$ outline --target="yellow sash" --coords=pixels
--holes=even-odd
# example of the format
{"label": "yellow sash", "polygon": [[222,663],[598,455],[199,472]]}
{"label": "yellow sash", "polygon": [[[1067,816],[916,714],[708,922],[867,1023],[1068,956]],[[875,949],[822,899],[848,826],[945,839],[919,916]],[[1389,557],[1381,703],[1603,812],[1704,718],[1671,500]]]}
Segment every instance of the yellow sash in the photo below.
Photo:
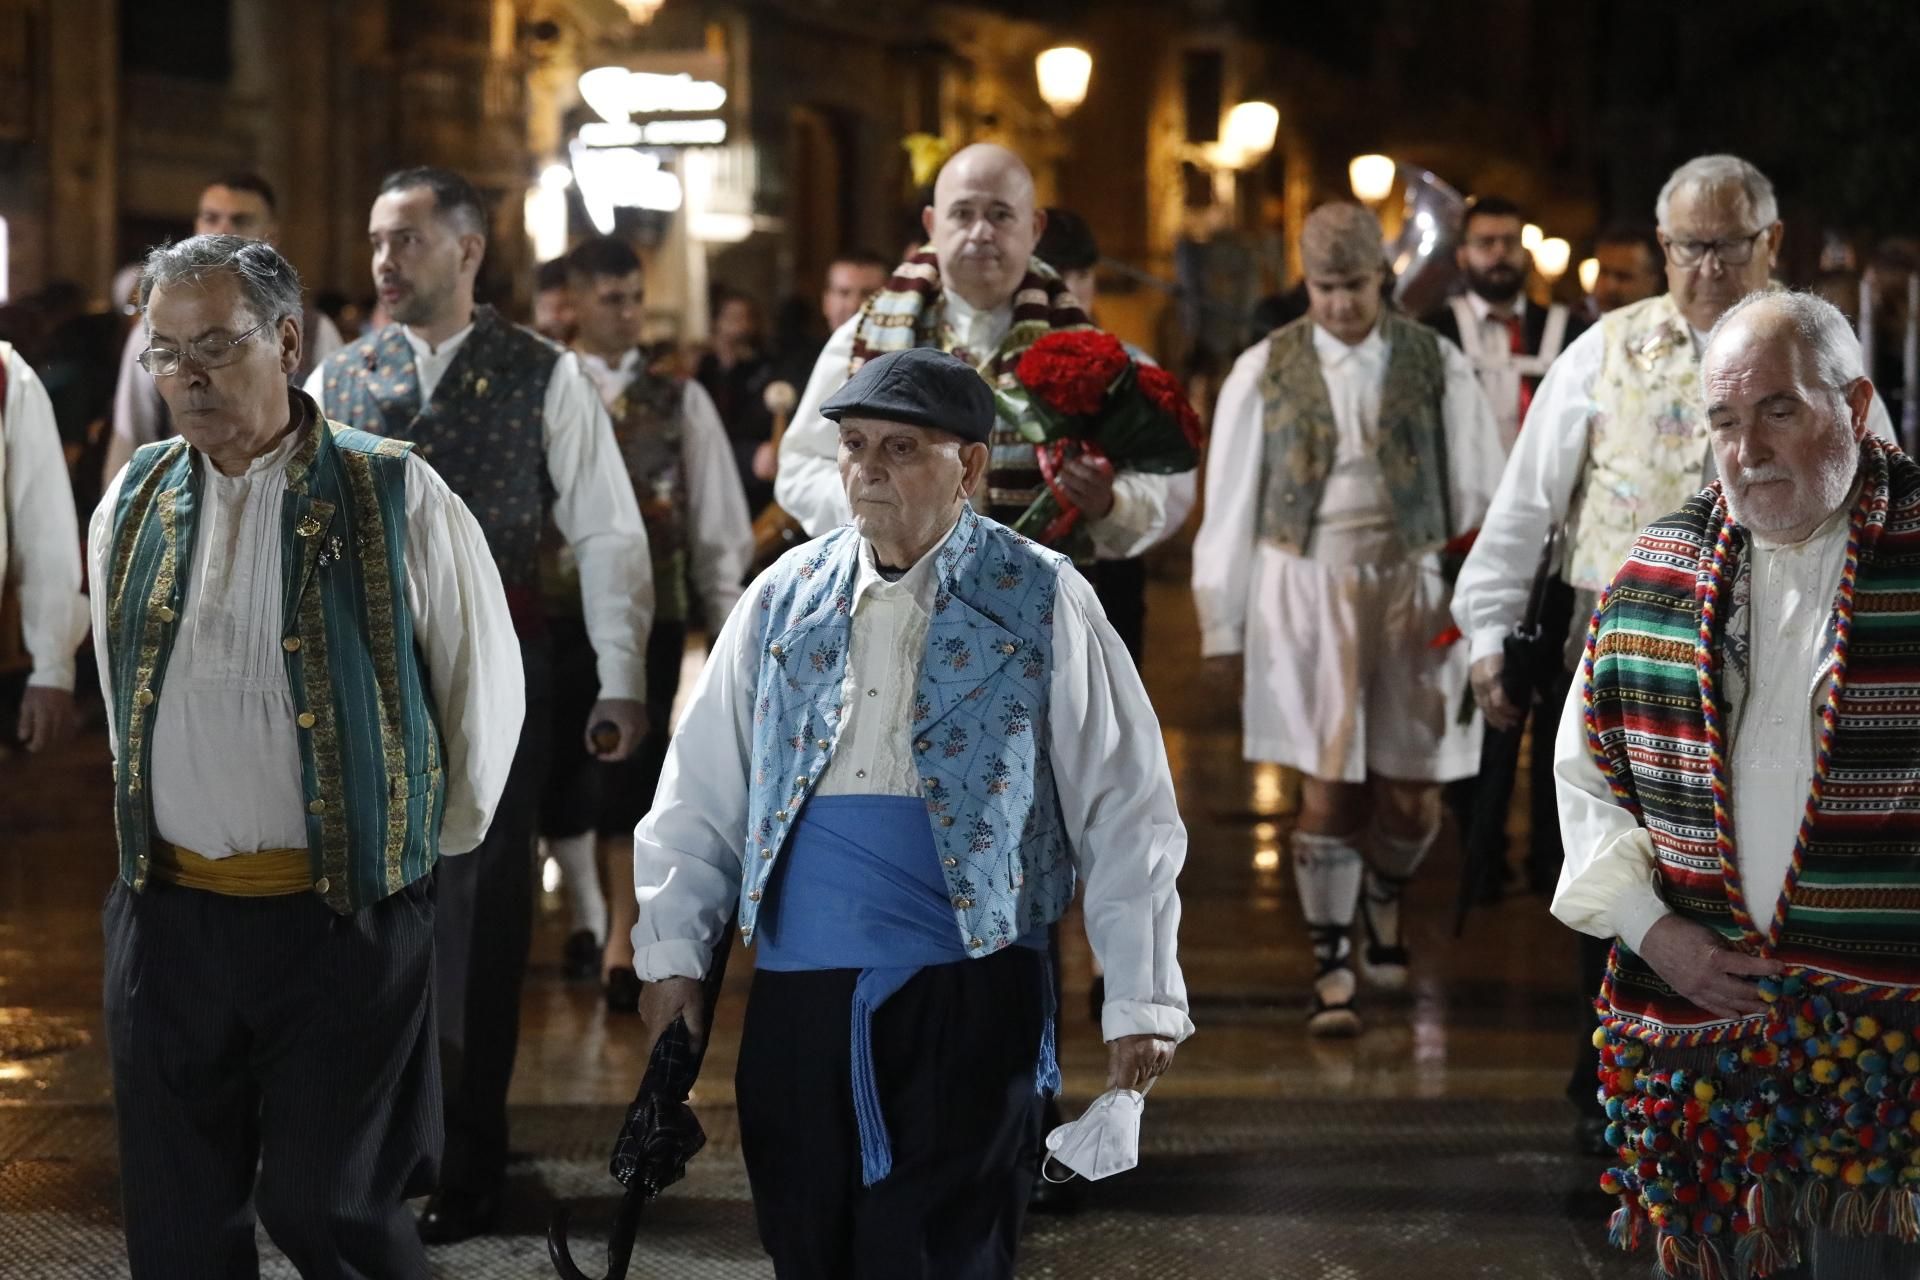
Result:
{"label": "yellow sash", "polygon": [[261,897],[307,892],[313,889],[308,849],[278,849],[211,859],[165,842],[156,842],[153,872],[160,879],[179,886],[228,896]]}

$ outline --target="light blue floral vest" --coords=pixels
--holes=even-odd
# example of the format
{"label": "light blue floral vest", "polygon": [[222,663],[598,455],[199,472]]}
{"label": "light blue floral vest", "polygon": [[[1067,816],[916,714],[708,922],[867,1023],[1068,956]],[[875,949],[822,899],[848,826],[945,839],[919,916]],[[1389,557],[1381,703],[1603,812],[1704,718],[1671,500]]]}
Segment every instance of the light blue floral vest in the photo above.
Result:
{"label": "light blue floral vest", "polygon": [[[938,585],[914,707],[913,745],[920,764],[926,806],[963,946],[974,959],[1000,949],[1061,916],[1073,896],[1075,875],[1051,768],[1048,721],[1054,603],[1059,574],[1069,561],[965,509],[956,528],[936,554]],[[755,640],[762,654],[754,713],[753,765],[738,917],[743,939],[751,943],[759,908],[795,824],[838,744],[844,720],[843,692],[861,540],[852,527],[843,527],[784,555],[756,601]]]}

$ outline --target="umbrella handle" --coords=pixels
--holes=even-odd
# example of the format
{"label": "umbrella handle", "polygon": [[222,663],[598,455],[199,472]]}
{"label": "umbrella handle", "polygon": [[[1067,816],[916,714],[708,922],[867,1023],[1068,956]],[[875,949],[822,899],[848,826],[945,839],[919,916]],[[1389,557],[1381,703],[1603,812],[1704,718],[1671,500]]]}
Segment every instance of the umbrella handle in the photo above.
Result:
{"label": "umbrella handle", "polygon": [[556,1203],[551,1212],[547,1239],[550,1260],[561,1280],[626,1280],[641,1214],[648,1197],[637,1181],[627,1187],[607,1242],[608,1268],[604,1277],[592,1277],[581,1271],[572,1259],[567,1240],[567,1229],[571,1209],[566,1204]]}

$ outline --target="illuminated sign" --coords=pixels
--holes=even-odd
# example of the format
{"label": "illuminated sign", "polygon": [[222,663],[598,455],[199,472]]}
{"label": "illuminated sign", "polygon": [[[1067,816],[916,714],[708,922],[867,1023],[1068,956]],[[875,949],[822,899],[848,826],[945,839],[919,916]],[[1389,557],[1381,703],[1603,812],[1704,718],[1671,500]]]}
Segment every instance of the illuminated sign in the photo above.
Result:
{"label": "illuminated sign", "polygon": [[722,109],[728,98],[723,85],[684,74],[671,75],[634,71],[615,65],[588,70],[578,80],[581,97],[606,123],[625,124],[633,115],[709,115]]}

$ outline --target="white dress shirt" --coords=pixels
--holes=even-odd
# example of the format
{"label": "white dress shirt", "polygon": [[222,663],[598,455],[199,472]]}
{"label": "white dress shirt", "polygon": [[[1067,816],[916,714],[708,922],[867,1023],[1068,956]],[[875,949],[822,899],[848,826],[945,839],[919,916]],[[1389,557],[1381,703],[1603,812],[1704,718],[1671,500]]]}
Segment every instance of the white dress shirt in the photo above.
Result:
{"label": "white dress shirt", "polygon": [[[751,566],[754,544],[752,524],[728,435],[709,393],[695,379],[686,379],[682,399],[681,459],[688,504],[689,572],[710,627],[717,627],[731,612],[742,592],[745,574]],[[609,414],[642,366],[640,351],[630,349],[616,364],[588,352],[579,353],[582,367],[597,389]]]}
{"label": "white dress shirt", "polygon": [[[1171,783],[1161,731],[1136,671],[1084,578],[1068,568],[1060,576],[1053,632],[1053,668],[1048,709],[1051,759],[1068,839],[1084,882],[1085,928],[1105,974],[1107,999],[1102,1021],[1105,1039],[1144,1032],[1181,1040],[1192,1031],[1176,948],[1180,906],[1175,884],[1188,844]],[[736,908],[747,819],[754,708],[763,646],[758,598],[771,570],[754,583],[721,632],[671,744],[652,810],[636,830],[635,878],[641,913],[633,932],[637,972],[644,980],[703,975],[709,952]],[[896,583],[885,583],[864,546],[854,599],[847,682],[851,691],[836,747],[818,788],[822,794],[920,795],[919,777],[912,764],[911,699],[919,678],[937,578],[932,569],[936,547]]]}
{"label": "white dress shirt", "polygon": [[24,645],[33,662],[29,685],[72,691],[75,679],[75,654],[87,632],[87,601],[83,595],[78,522],[66,463],[51,402],[37,374],[11,345],[0,341],[0,361],[5,367],[6,396],[0,407],[0,586],[15,585],[20,599]]}
{"label": "white dress shirt", "polygon": [[[281,647],[283,572],[280,534],[287,465],[300,437],[295,433],[253,462],[243,475],[226,476],[197,453],[202,506],[176,634],[157,705],[150,769],[155,824],[162,839],[211,859],[266,850],[308,847],[295,707]],[[477,522],[429,464],[411,454],[406,463],[405,595],[442,735],[446,801],[440,844],[442,854],[464,853],[479,843],[491,820],[516,749],[525,705],[521,659],[497,571]],[[102,695],[113,706],[106,588],[112,544],[112,516],[124,471],[109,487],[91,522],[94,619]]]}
{"label": "white dress shirt", "polygon": [[[1292,551],[1257,543],[1265,447],[1262,382],[1270,359],[1271,338],[1256,343],[1239,357],[1222,387],[1215,412],[1206,475],[1206,514],[1192,551],[1192,585],[1202,633],[1202,653],[1208,657],[1244,653],[1251,598],[1261,574],[1260,557],[1293,555]],[[1338,431],[1335,462],[1319,511],[1337,519],[1332,532],[1350,547],[1379,525],[1374,512],[1383,498],[1376,456],[1380,396],[1390,351],[1377,330],[1361,343],[1351,347],[1316,325],[1313,334]],[[1449,468],[1446,482],[1454,533],[1474,527],[1484,511],[1503,467],[1496,422],[1467,359],[1452,342],[1440,338],[1445,374],[1441,411]]]}
{"label": "white dress shirt", "polygon": [[[1476,542],[1455,582],[1453,617],[1469,639],[1472,661],[1502,652],[1504,638],[1523,616],[1542,545],[1550,526],[1566,523],[1577,488],[1585,477],[1590,423],[1605,410],[1595,401],[1594,390],[1605,352],[1605,321],[1587,328],[1555,361],[1536,390],[1526,420]],[[1893,426],[1877,392],[1869,414],[1869,428],[1886,440],[1894,439]],[[1702,439],[1702,484],[1706,483],[1710,449]],[[1695,329],[1694,344],[1697,353],[1705,336]],[[1602,583],[1572,583],[1597,592]],[[1649,519],[1669,514],[1655,511]]]}
{"label": "white dress shirt", "polygon": [[[780,444],[775,489],[776,502],[812,536],[821,536],[851,519],[838,469],[838,427],[819,413],[820,406],[846,382],[860,316],[856,315],[832,335],[821,353]],[[1138,557],[1179,530],[1193,507],[1197,482],[1193,471],[1167,477],[1123,470],[1114,477],[1112,510],[1103,518],[1085,521],[1098,560]],[[950,340],[983,363],[995,352],[1011,325],[1011,306],[982,312],[949,290],[944,292],[943,318]]]}
{"label": "white dress shirt", "polygon": [[[648,545],[638,506],[598,391],[573,352],[562,354],[550,377],[544,401],[543,422],[546,463],[555,495],[552,520],[571,548],[578,564],[584,621],[595,655],[601,698],[645,700],[645,639],[651,630],[654,598]],[[472,333],[472,324],[433,347],[406,326],[401,328],[413,352],[422,405],[428,404],[459,348]],[[324,368],[316,368],[306,383],[306,393],[324,405]]]}
{"label": "white dress shirt", "polygon": [[[1759,928],[1766,929],[1782,892],[1811,785],[1832,654],[1825,635],[1839,585],[1854,505],[1850,500],[1806,540],[1790,546],[1751,539],[1750,598],[1746,625],[1748,668],[1742,681],[1728,662],[1725,700],[1731,704],[1730,783],[1736,858],[1745,895]],[[1554,768],[1565,860],[1552,906],[1553,914],[1569,926],[1595,936],[1619,938],[1637,952],[1648,929],[1669,911],[1658,893],[1654,848],[1646,831],[1616,800],[1588,745],[1581,681],[1577,681],[1563,710],[1556,743]]]}
{"label": "white dress shirt", "polygon": [[[151,344],[147,324],[143,321],[132,326],[123,349],[112,412],[112,428],[104,461],[103,482],[115,477],[137,447],[160,440],[166,406],[154,380],[138,363],[138,357]],[[316,368],[345,344],[334,322],[322,312],[314,311],[315,324],[312,333],[305,334],[312,366]]]}

